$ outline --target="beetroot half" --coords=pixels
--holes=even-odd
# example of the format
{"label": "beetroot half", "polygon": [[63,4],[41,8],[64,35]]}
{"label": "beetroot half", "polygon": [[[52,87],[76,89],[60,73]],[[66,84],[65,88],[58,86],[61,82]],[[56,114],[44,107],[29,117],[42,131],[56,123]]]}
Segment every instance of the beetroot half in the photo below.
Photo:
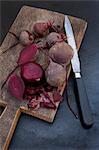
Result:
{"label": "beetroot half", "polygon": [[8,91],[9,91],[11,95],[20,100],[23,100],[23,95],[25,87],[23,80],[21,78],[15,74],[13,75],[11,75],[8,82]]}
{"label": "beetroot half", "polygon": [[21,52],[17,63],[19,64],[17,65],[21,65],[27,63],[27,62],[35,60],[38,52],[38,48],[36,44],[31,44],[33,45],[26,46]]}
{"label": "beetroot half", "polygon": [[21,75],[24,81],[28,82],[32,82],[39,81],[42,79],[43,75],[43,71],[40,65],[32,62],[31,62],[24,64],[21,68]]}

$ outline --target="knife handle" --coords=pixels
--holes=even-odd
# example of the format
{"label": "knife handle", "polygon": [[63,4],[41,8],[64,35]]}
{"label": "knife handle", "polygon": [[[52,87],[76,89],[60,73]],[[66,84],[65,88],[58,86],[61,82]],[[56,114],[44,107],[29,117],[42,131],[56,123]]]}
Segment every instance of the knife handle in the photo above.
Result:
{"label": "knife handle", "polygon": [[81,78],[74,78],[76,79],[76,83],[77,95],[77,100],[79,108],[79,110],[81,117],[80,115],[81,119],[80,117],[83,126],[87,128],[91,127],[93,124],[93,118],[91,110],[89,103],[88,98],[84,85],[83,79]]}

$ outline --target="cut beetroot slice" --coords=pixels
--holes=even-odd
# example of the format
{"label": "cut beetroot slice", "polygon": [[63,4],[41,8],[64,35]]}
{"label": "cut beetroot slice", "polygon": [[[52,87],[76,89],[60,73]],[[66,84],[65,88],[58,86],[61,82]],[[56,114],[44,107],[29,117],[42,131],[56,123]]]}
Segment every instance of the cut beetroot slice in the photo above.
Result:
{"label": "cut beetroot slice", "polygon": [[42,79],[43,75],[43,71],[40,65],[35,63],[29,62],[31,63],[27,63],[21,67],[21,75],[24,80],[24,81],[31,82],[40,81]]}
{"label": "cut beetroot slice", "polygon": [[36,44],[32,44],[30,45],[25,47],[21,52],[17,63],[19,64],[17,65],[21,65],[31,61],[35,60],[38,52],[38,48]]}
{"label": "cut beetroot slice", "polygon": [[54,91],[53,94],[53,98],[54,102],[58,102],[62,101],[62,97],[58,91]]}
{"label": "cut beetroot slice", "polygon": [[20,100],[23,100],[23,95],[25,87],[23,80],[21,78],[15,74],[13,75],[11,75],[8,82],[8,91],[9,91],[11,95]]}

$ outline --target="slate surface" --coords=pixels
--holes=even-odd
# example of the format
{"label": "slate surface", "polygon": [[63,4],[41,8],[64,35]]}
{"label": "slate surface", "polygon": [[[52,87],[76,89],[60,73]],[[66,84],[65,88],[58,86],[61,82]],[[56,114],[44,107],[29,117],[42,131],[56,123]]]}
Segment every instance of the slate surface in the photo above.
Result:
{"label": "slate surface", "polygon": [[[66,94],[64,94],[64,100],[61,104],[53,124],[50,124],[35,118],[29,116],[24,114],[21,115],[19,122],[8,150],[66,150],[98,150],[99,148],[99,2],[76,2],[78,1],[72,2],[46,2],[37,2],[31,1],[27,2],[19,1],[14,1],[10,2],[2,1],[1,4],[1,30],[0,28],[1,37],[0,42],[3,40],[12,22],[15,18],[21,6],[26,5],[30,5],[34,7],[40,7],[52,10],[79,17],[85,19],[88,23],[88,28],[81,48],[79,53],[81,61],[82,67],[82,72],[85,85],[90,102],[94,118],[94,125],[91,129],[87,130],[82,127],[79,121],[75,119],[75,118],[70,111],[66,103]],[[72,107],[77,112],[75,96],[73,90],[73,79],[71,74],[69,82],[68,89]]]}

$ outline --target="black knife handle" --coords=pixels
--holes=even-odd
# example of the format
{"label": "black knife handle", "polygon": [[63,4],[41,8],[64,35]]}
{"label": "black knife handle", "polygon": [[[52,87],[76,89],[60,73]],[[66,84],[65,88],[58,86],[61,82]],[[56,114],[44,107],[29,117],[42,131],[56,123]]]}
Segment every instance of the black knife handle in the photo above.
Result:
{"label": "black knife handle", "polygon": [[77,100],[79,106],[79,110],[81,117],[83,125],[87,128],[91,127],[93,124],[93,118],[91,110],[89,103],[88,98],[84,85],[83,79],[81,78],[76,78],[76,82],[77,96],[78,97]]}

